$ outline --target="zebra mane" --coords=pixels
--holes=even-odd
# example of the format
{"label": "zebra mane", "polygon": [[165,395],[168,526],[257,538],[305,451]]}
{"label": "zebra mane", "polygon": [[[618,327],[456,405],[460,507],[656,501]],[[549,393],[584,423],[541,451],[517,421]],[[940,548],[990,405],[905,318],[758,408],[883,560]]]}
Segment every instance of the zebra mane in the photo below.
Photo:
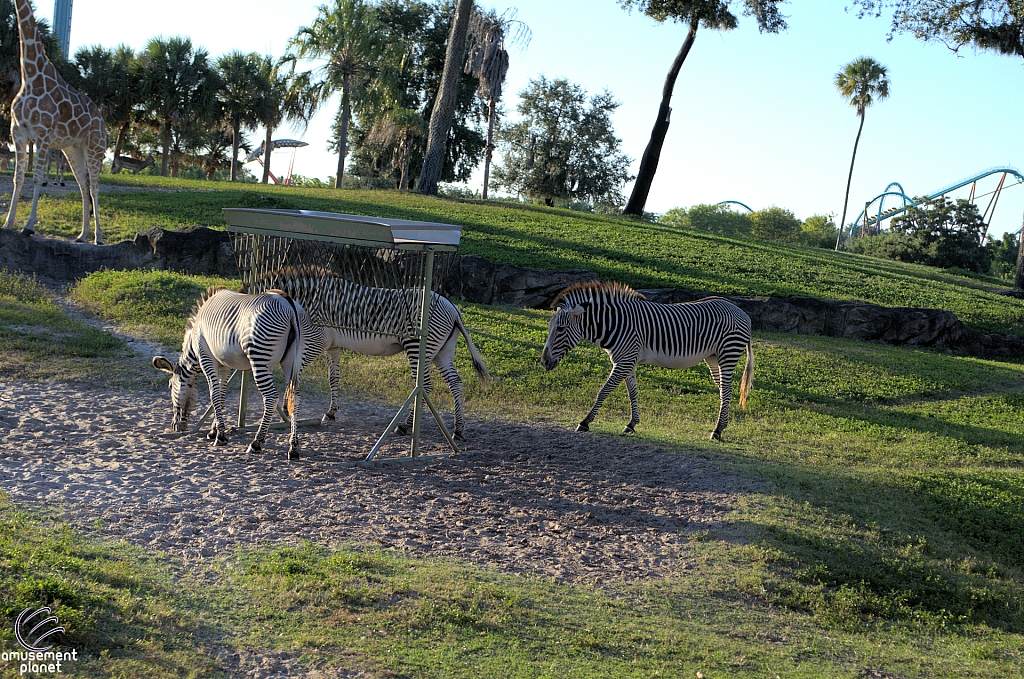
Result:
{"label": "zebra mane", "polygon": [[551,304],[551,308],[557,308],[570,298],[575,301],[586,301],[601,297],[607,300],[636,299],[647,299],[644,295],[628,286],[614,281],[607,282],[595,281],[589,281],[572,285],[559,293]]}
{"label": "zebra mane", "polygon": [[200,295],[192,309],[186,322],[185,329],[186,334],[192,329],[197,315],[201,307],[211,298],[217,293],[224,290],[229,290],[229,288],[222,286],[210,286],[205,292]]}

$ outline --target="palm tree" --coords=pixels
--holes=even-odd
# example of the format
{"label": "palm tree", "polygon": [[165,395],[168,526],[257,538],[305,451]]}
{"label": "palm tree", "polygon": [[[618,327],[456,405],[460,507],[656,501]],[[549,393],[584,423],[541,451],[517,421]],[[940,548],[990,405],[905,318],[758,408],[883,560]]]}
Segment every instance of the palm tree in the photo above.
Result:
{"label": "palm tree", "polygon": [[367,138],[369,144],[393,149],[392,165],[401,171],[398,189],[403,190],[408,188],[410,157],[414,140],[425,136],[427,126],[422,116],[414,110],[403,108],[397,108],[390,111],[376,121]]}
{"label": "palm tree", "polygon": [[888,97],[890,84],[887,75],[887,69],[872,58],[862,56],[846,65],[835,77],[834,84],[842,96],[849,100],[850,105],[856,108],[857,115],[861,118],[853,150],[845,196],[842,217],[839,223],[839,232],[836,243],[836,251],[840,246],[847,211],[849,195],[857,149],[863,128],[866,109],[876,100],[881,101]]}
{"label": "palm tree", "polygon": [[529,28],[512,16],[500,16],[477,13],[473,20],[470,31],[474,36],[476,44],[472,52],[467,69],[479,79],[478,93],[488,104],[488,124],[485,154],[482,198],[487,201],[490,168],[494,147],[493,138],[497,107],[502,95],[502,91],[509,64],[509,53],[504,49],[507,34],[512,26],[516,27],[512,42],[529,43]]}
{"label": "palm tree", "polygon": [[469,24],[474,4],[473,0],[458,0],[449,35],[441,84],[433,105],[429,124],[428,139],[418,184],[418,191],[428,195],[437,195],[438,185],[444,165],[446,144],[457,101],[459,77],[463,67]]}
{"label": "palm tree", "polygon": [[338,168],[334,188],[341,188],[348,142],[348,131],[354,95],[373,89],[370,85],[376,81],[379,85],[382,76],[396,60],[395,47],[391,45],[383,27],[376,19],[374,7],[363,0],[334,0],[333,4],[321,6],[317,17],[310,26],[301,28],[289,42],[285,61],[294,67],[298,59],[325,62],[311,70],[296,75],[293,86],[298,92],[291,98],[304,109],[303,116],[308,118],[337,92],[341,93],[340,126],[338,138]]}
{"label": "palm tree", "polygon": [[265,129],[263,173],[262,183],[269,183],[270,159],[273,148],[272,137],[277,128],[287,119],[296,120],[302,119],[302,104],[297,97],[300,90],[292,85],[291,79],[282,64],[268,56],[260,58],[257,71],[256,90],[258,94],[254,110],[255,116]]}
{"label": "palm tree", "polygon": [[98,45],[80,48],[75,55],[75,63],[79,76],[75,85],[92,98],[101,109],[106,123],[116,134],[111,171],[118,171],[118,160],[128,133],[137,113],[136,108],[141,102],[141,76],[136,64],[135,52],[130,46],[123,44],[111,50]]}
{"label": "palm tree", "polygon": [[193,48],[190,38],[177,36],[166,39],[159,37],[150,39],[138,57],[142,73],[142,93],[151,117],[151,124],[160,131],[162,150],[160,176],[167,176],[172,143],[172,127],[176,125],[191,125],[203,122],[214,115],[217,102],[216,95],[219,88],[219,78],[210,64],[206,50],[201,48]]}
{"label": "palm tree", "polygon": [[254,129],[260,122],[256,109],[259,103],[260,93],[259,81],[263,58],[255,53],[246,54],[235,50],[220,57],[217,62],[217,68],[223,84],[219,96],[230,125],[232,142],[230,181],[237,181],[238,151],[241,141],[240,136],[242,128]]}

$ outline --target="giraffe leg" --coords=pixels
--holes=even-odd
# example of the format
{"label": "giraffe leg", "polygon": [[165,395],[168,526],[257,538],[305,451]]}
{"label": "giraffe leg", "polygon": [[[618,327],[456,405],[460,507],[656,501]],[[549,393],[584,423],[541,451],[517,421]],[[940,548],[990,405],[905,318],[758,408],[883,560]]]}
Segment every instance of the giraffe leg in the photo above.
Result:
{"label": "giraffe leg", "polygon": [[79,147],[74,147],[64,150],[79,187],[82,200],[82,230],[76,239],[77,243],[84,243],[88,239],[90,224],[90,199],[88,189],[88,170],[84,151]]}
{"label": "giraffe leg", "polygon": [[27,152],[27,142],[23,140],[18,140],[16,134],[12,134],[15,138],[15,173],[10,207],[8,215],[3,228],[13,228],[16,221],[16,214],[21,192],[24,184],[25,171],[28,157]]}
{"label": "giraffe leg", "polygon": [[31,236],[34,232],[34,227],[37,221],[37,209],[41,186],[45,178],[46,162],[49,155],[49,148],[46,142],[39,141],[37,145],[36,152],[35,165],[33,171],[33,195],[30,213],[26,224],[21,233]]}
{"label": "giraffe leg", "polygon": [[[102,169],[106,145],[104,140],[103,143],[94,142],[86,153],[88,184],[88,192],[92,209],[95,233],[94,243],[101,246],[104,242],[103,234],[100,226],[98,205],[99,189],[99,179]],[[86,191],[80,184],[80,189],[84,204],[86,201]]]}

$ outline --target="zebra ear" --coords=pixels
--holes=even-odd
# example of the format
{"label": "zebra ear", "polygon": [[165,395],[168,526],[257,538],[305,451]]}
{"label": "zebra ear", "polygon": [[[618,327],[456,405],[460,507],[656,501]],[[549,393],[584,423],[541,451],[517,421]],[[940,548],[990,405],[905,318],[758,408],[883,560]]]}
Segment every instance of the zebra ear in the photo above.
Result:
{"label": "zebra ear", "polygon": [[580,304],[575,307],[569,311],[570,316],[574,317],[578,317],[582,315],[585,310],[585,306],[582,304]]}
{"label": "zebra ear", "polygon": [[158,370],[174,374],[174,365],[167,359],[163,356],[155,356],[152,360],[152,366]]}

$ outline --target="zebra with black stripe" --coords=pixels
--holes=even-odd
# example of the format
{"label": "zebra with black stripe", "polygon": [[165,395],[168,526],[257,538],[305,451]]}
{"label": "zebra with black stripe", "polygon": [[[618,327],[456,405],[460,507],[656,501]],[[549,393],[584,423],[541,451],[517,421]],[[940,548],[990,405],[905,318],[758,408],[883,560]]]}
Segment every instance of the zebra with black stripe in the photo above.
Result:
{"label": "zebra with black stripe", "polygon": [[248,454],[260,451],[266,437],[278,395],[273,375],[274,366],[281,365],[287,386],[285,396],[286,410],[291,422],[288,459],[298,459],[295,410],[300,373],[310,349],[322,346],[323,340],[304,309],[284,292],[276,289],[255,295],[242,294],[222,288],[211,288],[199,299],[186,324],[181,354],[176,364],[161,355],[151,359],[154,368],[171,374],[170,390],[173,409],[172,430],[187,431],[188,418],[198,402],[197,375],[202,371],[208,383],[214,412],[214,422],[208,437],[217,446],[228,444],[224,385],[230,370],[252,371],[254,382],[263,400],[264,410],[256,434],[247,449]]}
{"label": "zebra with black stripe", "polygon": [[[307,361],[326,351],[328,357],[331,404],[323,419],[332,421],[337,410],[340,364],[340,353],[342,349],[369,356],[392,356],[404,350],[414,378],[418,370],[420,290],[381,288],[357,284],[319,266],[291,266],[271,273],[256,282],[257,287],[269,286],[280,288],[315,312],[315,321],[323,336],[323,347],[308,346]],[[453,434],[456,440],[464,441],[463,383],[454,363],[459,334],[465,338],[474,368],[482,380],[489,379],[488,371],[465,326],[459,309],[444,296],[431,291],[429,324],[426,346],[426,362],[436,366],[452,394],[454,405]],[[391,328],[390,332],[372,332],[335,328],[333,324],[348,328]],[[412,412],[405,422],[396,428],[404,435],[412,427]],[[429,367],[424,376],[426,393],[433,391]]]}
{"label": "zebra with black stripe", "polygon": [[640,421],[636,369],[638,363],[670,368],[689,368],[704,360],[720,393],[719,418],[710,438],[718,440],[727,424],[732,393],[733,373],[745,349],[747,358],[740,389],[740,405],[743,409],[752,384],[754,364],[749,315],[722,297],[710,297],[695,301],[676,304],[662,304],[649,301],[640,293],[622,284],[591,282],[576,285],[566,289],[553,302],[556,311],[549,323],[548,339],[543,349],[542,362],[547,371],[554,369],[562,358],[583,339],[587,339],[606,351],[612,361],[612,371],[599,393],[592,409],[576,429],[587,432],[605,398],[625,380],[631,407],[631,417],[622,434],[632,434]]}

